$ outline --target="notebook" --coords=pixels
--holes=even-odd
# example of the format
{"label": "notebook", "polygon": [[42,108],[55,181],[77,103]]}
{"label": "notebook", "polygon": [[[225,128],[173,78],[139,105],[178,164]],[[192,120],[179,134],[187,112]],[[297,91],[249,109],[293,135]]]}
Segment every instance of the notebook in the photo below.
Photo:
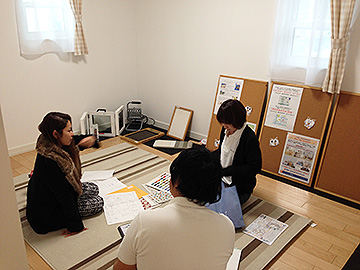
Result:
{"label": "notebook", "polygon": [[181,149],[185,149],[192,148],[193,144],[192,142],[183,141],[167,140],[156,140],[153,145],[153,147],[164,148],[170,148]]}

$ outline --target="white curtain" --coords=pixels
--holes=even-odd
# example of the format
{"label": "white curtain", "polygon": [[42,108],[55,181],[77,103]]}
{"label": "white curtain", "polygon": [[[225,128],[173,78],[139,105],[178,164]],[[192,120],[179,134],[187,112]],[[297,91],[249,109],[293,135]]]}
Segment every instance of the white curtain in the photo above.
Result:
{"label": "white curtain", "polygon": [[74,17],[70,7],[69,0],[16,0],[16,14],[18,34],[21,55],[39,55],[52,52],[74,52]]}
{"label": "white curtain", "polygon": [[321,87],[327,69],[331,43],[330,39],[331,35],[330,22],[330,7],[329,0],[278,0],[277,12],[275,26],[273,44],[270,62],[270,79],[275,80],[303,84],[312,86]]}

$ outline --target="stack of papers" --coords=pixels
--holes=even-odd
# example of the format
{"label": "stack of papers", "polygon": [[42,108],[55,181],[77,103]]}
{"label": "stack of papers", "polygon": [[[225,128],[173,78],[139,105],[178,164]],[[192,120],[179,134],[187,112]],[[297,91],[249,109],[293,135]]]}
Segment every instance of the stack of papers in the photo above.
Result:
{"label": "stack of papers", "polygon": [[99,188],[99,195],[103,197],[103,198],[108,194],[115,191],[123,188],[127,186],[124,184],[115,177],[113,177],[114,170],[108,170],[106,171],[85,171],[81,179],[81,182],[94,182]]}
{"label": "stack of papers", "polygon": [[111,193],[109,193],[109,195],[112,194],[128,192],[134,191],[136,194],[142,205],[144,210],[146,210],[157,205],[157,202],[153,200],[149,194],[148,193],[133,185],[131,185],[124,188]]}
{"label": "stack of papers", "polygon": [[136,194],[136,192],[132,191],[133,192],[118,193],[105,196],[104,201],[104,211],[106,219],[108,225],[130,221],[136,217],[140,211],[143,211],[143,207]]}
{"label": "stack of papers", "polygon": [[139,212],[155,207],[173,198],[171,194],[169,185],[170,181],[170,174],[166,172],[160,175],[146,184],[144,186],[148,192],[145,191],[133,185],[127,186],[113,176],[114,170],[108,170],[104,171],[85,171],[81,180],[83,182],[95,182],[99,188],[99,195],[103,197],[104,201],[104,211],[106,220],[108,225],[130,221],[135,218]]}
{"label": "stack of papers", "polygon": [[[106,220],[108,225],[130,221],[130,220],[134,219],[137,214],[145,209],[144,205],[149,205],[149,203],[144,201],[143,197],[147,196],[149,194],[132,185],[128,187],[116,178],[113,176],[114,170],[108,170],[104,171],[85,171],[81,180],[83,182],[94,182],[99,188],[99,194],[104,200],[104,211]],[[151,208],[151,205],[146,207]]]}
{"label": "stack of papers", "polygon": [[156,140],[153,145],[153,147],[162,148],[168,148],[181,149],[185,149],[192,148],[193,144],[192,142],[183,141],[167,140]]}

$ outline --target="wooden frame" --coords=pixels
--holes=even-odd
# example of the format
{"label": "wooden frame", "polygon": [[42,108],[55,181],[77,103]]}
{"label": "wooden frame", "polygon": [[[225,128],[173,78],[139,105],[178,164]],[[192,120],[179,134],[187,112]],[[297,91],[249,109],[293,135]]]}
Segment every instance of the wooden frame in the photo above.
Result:
{"label": "wooden frame", "polygon": [[151,140],[158,138],[164,135],[165,135],[165,133],[154,129],[148,128],[146,128],[141,130],[133,132],[123,136],[120,136],[121,138],[122,139],[130,142],[135,144],[139,144],[144,143]]}
{"label": "wooden frame", "polygon": [[185,139],[190,123],[193,114],[193,110],[188,109],[177,106],[175,106],[171,121],[167,132],[167,136],[183,141]]}
{"label": "wooden frame", "polygon": [[360,156],[358,138],[355,134],[359,134],[360,129],[359,120],[357,114],[360,102],[360,94],[351,92],[341,91],[341,93],[334,95],[334,107],[329,127],[325,141],[322,155],[316,177],[314,187],[314,189],[360,204],[360,188],[358,179],[360,170],[358,164]]}

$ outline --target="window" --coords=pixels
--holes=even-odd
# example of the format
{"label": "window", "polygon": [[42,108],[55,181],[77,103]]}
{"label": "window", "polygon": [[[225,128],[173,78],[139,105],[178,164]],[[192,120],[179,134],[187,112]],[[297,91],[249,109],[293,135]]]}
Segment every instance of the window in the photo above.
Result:
{"label": "window", "polygon": [[279,0],[278,3],[277,15],[274,33],[274,38],[270,73],[272,79],[306,84],[316,86],[321,86],[327,68],[331,50],[331,27],[330,0]]}
{"label": "window", "polygon": [[74,52],[74,17],[70,5],[69,0],[16,0],[16,13],[21,54],[42,54],[50,52]]}

